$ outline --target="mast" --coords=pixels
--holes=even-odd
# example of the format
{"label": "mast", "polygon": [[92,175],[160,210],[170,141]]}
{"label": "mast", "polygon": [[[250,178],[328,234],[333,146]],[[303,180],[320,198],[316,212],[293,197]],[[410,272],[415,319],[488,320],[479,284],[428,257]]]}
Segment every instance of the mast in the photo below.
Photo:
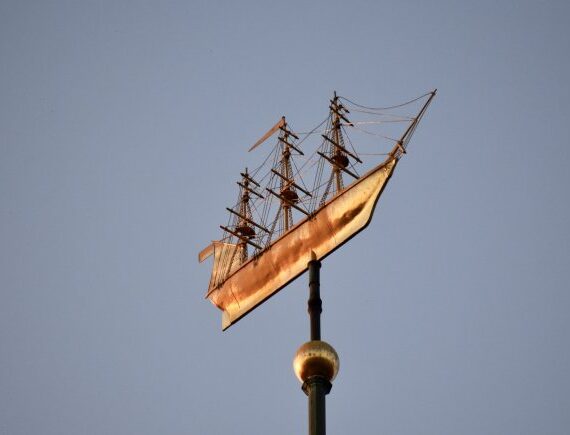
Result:
{"label": "mast", "polygon": [[[333,115],[333,139],[336,144],[341,144],[340,137],[341,136],[340,129],[340,118],[339,113],[338,98],[335,90],[332,104],[330,109]],[[336,191],[338,192],[343,189],[343,183],[342,174],[339,167],[333,166],[333,175],[335,179],[336,183]],[[347,158],[342,152],[341,150],[334,146],[333,158],[332,156],[333,161],[342,161]]]}
{"label": "mast", "polygon": [[[291,155],[289,141],[288,143],[289,133],[287,130],[282,130],[279,139],[283,147],[280,170],[282,177],[280,181],[280,194],[285,198],[287,194],[293,200],[295,192],[290,187],[291,174],[292,172],[290,160]],[[281,204],[283,212],[283,231],[286,232],[292,224],[292,215],[290,203],[282,199]]]}
{"label": "mast", "polygon": [[343,173],[350,175],[354,180],[360,177],[349,169],[350,162],[349,157],[353,158],[357,162],[362,163],[358,156],[348,150],[345,146],[342,130],[342,120],[348,125],[353,125],[346,116],[348,109],[341,104],[335,91],[329,107],[330,113],[330,128],[328,132],[322,136],[325,141],[326,148],[326,153],[316,152],[331,165],[332,169],[331,174],[323,194],[320,205],[324,204],[329,195],[332,196],[344,189]]}
{"label": "mast", "polygon": [[[239,257],[239,265],[244,263],[249,259],[248,250],[248,245],[260,250],[263,248],[251,240],[256,238],[255,227],[267,231],[264,227],[258,224],[252,219],[252,215],[250,202],[251,198],[250,194],[264,198],[252,188],[249,184],[259,185],[249,174],[246,167],[245,172],[241,173],[242,179],[236,183],[240,188],[237,210],[230,208],[226,208],[234,217],[233,229],[223,226],[219,227],[237,239],[237,251],[232,252],[232,257],[238,253]],[[234,260],[231,258],[229,262],[229,270],[233,267]]]}
{"label": "mast", "polygon": [[[284,116],[282,120],[278,127],[280,133],[278,138],[281,154],[278,163],[275,168],[271,168],[271,172],[278,177],[278,192],[268,187],[266,190],[280,200],[279,207],[274,223],[281,219],[281,234],[287,232],[293,225],[293,221],[292,208],[308,216],[308,212],[298,205],[300,199],[297,191],[302,191],[306,196],[311,196],[310,192],[295,182],[292,164],[292,150],[301,155],[305,154],[293,143],[294,139],[298,140],[298,136],[289,129]],[[274,224],[271,230],[273,234]]]}
{"label": "mast", "polygon": [[[242,182],[244,186],[239,205],[240,214],[236,231],[243,236],[251,239],[255,237],[255,231],[248,223],[251,217],[251,208],[249,202],[250,201],[249,186],[250,180],[247,167],[246,166],[245,171],[242,175]],[[244,240],[240,240],[241,262],[246,263],[248,256],[247,244]]]}
{"label": "mast", "polygon": [[281,132],[279,136],[279,140],[282,146],[282,154],[280,164],[280,186],[281,206],[283,213],[283,232],[287,232],[293,224],[292,211],[292,207],[299,201],[299,197],[296,191],[291,162],[291,148],[302,154],[304,154],[292,144],[292,138],[299,138],[290,131],[284,117],[283,118],[283,124],[280,128]]}

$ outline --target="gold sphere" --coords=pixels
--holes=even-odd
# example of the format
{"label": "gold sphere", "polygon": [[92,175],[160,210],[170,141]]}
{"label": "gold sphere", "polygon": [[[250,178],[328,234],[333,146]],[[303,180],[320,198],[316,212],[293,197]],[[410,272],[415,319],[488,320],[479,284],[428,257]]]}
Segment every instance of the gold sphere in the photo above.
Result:
{"label": "gold sphere", "polygon": [[298,349],[294,358],[293,365],[296,376],[301,382],[305,382],[309,378],[313,376],[321,376],[331,382],[335,379],[339,369],[339,358],[334,348],[324,341],[310,341],[305,343]]}

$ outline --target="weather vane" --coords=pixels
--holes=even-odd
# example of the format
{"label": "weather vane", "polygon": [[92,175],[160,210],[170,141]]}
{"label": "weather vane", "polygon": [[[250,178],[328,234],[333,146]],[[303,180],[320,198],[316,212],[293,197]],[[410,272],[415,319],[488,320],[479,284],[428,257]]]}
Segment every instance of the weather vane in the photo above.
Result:
{"label": "weather vane", "polygon": [[[335,94],[330,101],[328,117],[310,132],[303,133],[292,131],[284,116],[248,150],[254,150],[279,131],[277,142],[263,164],[250,173],[246,168],[238,182],[238,198],[233,207],[228,207],[229,219],[226,225],[221,225],[222,236],[199,253],[200,263],[213,254],[213,267],[206,297],[222,311],[222,326],[225,330],[309,269],[310,294],[308,305],[311,329],[309,341],[300,347],[294,359],[294,369],[309,399],[309,434],[325,434],[325,398],[338,371],[339,360],[335,350],[320,338],[320,314],[322,310],[320,295],[320,268],[322,260],[365,228],[370,222],[377,202],[401,158],[406,152],[408,143],[436,93],[435,90],[400,105],[378,108],[362,106]],[[383,155],[383,161],[367,169],[362,157]],[[315,150],[309,156],[305,146],[316,136],[318,142]],[[362,144],[354,145],[348,133],[360,133]],[[377,148],[387,142],[391,145],[384,154]]]}

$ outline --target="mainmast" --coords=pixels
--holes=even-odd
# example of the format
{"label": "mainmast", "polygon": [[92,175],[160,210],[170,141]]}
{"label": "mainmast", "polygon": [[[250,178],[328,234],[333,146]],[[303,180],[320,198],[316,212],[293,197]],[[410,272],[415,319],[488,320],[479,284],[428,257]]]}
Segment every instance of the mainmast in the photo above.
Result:
{"label": "mainmast", "polygon": [[274,223],[271,228],[271,235],[278,220],[281,219],[281,230],[279,234],[287,232],[293,225],[293,219],[292,208],[308,216],[308,212],[299,205],[300,200],[298,191],[310,197],[310,193],[295,181],[292,160],[293,155],[292,150],[301,155],[305,154],[294,144],[294,140],[299,140],[298,136],[289,129],[284,116],[278,125],[277,123],[277,127],[280,131],[278,138],[278,143],[280,152],[280,156],[277,165],[270,171],[279,178],[278,182],[279,191],[277,192],[271,188],[267,188],[268,193],[269,192],[280,200],[279,207]]}
{"label": "mainmast", "polygon": [[[293,224],[291,205],[297,203],[299,199],[298,195],[293,186],[293,172],[290,159],[291,159],[291,149],[297,149],[291,144],[290,137],[298,138],[288,129],[288,127],[285,121],[284,124],[281,128],[281,132],[279,138],[282,148],[282,152],[280,164],[280,189],[283,224],[283,232],[287,232]],[[299,150],[297,151],[301,153],[303,153]]]}

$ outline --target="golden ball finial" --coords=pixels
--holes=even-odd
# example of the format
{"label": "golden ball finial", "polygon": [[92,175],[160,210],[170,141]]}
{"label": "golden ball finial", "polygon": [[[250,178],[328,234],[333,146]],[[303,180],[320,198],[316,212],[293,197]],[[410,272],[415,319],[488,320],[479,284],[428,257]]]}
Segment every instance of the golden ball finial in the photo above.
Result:
{"label": "golden ball finial", "polygon": [[332,382],[338,373],[339,367],[339,358],[334,348],[324,341],[309,341],[304,344],[298,349],[294,358],[293,365],[296,376],[301,382],[305,382],[309,378],[313,376],[320,376]]}

